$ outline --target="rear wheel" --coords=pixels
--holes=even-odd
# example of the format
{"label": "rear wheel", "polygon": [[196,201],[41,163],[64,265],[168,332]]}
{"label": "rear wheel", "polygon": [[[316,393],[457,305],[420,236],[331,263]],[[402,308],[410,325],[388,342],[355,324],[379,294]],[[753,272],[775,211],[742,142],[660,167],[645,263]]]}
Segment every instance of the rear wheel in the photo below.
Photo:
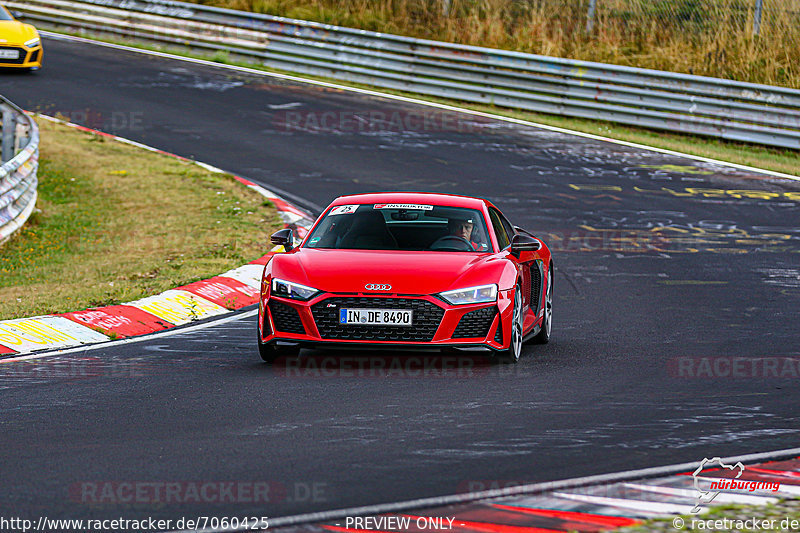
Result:
{"label": "rear wheel", "polygon": [[515,290],[511,328],[511,341],[508,349],[500,352],[498,356],[501,361],[505,363],[517,363],[521,355],[523,340],[523,323],[522,300],[521,288],[518,285]]}
{"label": "rear wheel", "polygon": [[545,294],[544,311],[541,329],[539,333],[534,337],[534,341],[541,344],[545,344],[549,342],[552,328],[553,286],[553,277],[554,271],[551,264],[548,274],[547,290]]}

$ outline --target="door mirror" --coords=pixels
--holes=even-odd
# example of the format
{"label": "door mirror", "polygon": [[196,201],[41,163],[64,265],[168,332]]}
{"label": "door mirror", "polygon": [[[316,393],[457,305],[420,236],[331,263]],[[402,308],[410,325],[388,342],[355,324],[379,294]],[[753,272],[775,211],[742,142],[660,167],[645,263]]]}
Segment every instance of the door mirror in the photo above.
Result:
{"label": "door mirror", "polygon": [[270,240],[273,245],[280,245],[284,247],[285,251],[290,251],[293,247],[293,238],[292,229],[286,228],[276,232],[272,234]]}
{"label": "door mirror", "polygon": [[11,11],[10,13],[13,18],[19,20],[23,18],[24,18],[25,14],[19,11]]}
{"label": "door mirror", "polygon": [[523,251],[538,251],[541,247],[541,242],[537,239],[531,236],[524,234],[517,234],[513,236],[511,246],[511,252],[516,255],[518,255]]}

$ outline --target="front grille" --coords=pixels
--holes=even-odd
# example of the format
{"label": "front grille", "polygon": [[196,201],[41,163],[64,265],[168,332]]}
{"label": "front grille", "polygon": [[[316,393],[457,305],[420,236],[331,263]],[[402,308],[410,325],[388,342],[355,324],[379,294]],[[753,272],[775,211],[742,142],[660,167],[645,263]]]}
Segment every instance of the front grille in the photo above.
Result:
{"label": "front grille", "polygon": [[[437,331],[445,310],[426,300],[409,298],[334,297],[323,300],[312,307],[312,312],[321,337],[328,339],[415,342],[430,342]],[[339,310],[342,308],[409,309],[413,310],[412,326],[375,326],[343,325],[339,323]]]}
{"label": "front grille", "polygon": [[306,333],[299,315],[297,311],[292,307],[276,300],[269,300],[269,307],[276,330],[281,332],[302,334]]}
{"label": "front grille", "polygon": [[27,55],[26,50],[18,47],[0,47],[0,51],[14,50],[18,51],[18,57],[15,59],[4,58],[0,58],[0,63],[11,64],[23,64]]}
{"label": "front grille", "polygon": [[531,266],[531,279],[530,308],[538,314],[541,294],[541,284],[542,276],[539,263],[536,263]]}
{"label": "front grille", "polygon": [[484,337],[487,335],[497,311],[496,307],[488,307],[466,313],[460,320],[452,336],[454,338],[463,338]]}

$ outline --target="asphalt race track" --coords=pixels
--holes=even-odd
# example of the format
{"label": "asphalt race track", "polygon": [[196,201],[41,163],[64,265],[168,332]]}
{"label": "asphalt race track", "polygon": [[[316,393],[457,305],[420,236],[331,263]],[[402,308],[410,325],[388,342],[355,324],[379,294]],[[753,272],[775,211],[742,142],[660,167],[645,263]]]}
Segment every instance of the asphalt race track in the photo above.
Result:
{"label": "asphalt race track", "polygon": [[[517,223],[547,240],[556,260],[554,338],[547,346],[528,345],[518,366],[505,366],[432,354],[307,352],[299,367],[263,365],[256,352],[254,316],[189,333],[0,366],[0,497],[4,515],[76,518],[88,517],[277,516],[445,494],[518,482],[544,481],[798,446],[799,437],[800,182],[589,139],[272,78],[47,38],[45,67],[35,75],[0,73],[0,93],[24,108],[55,115],[205,162],[302,197],[312,209],[344,193],[380,190],[443,191],[488,197]],[[152,487],[226,482],[268,488],[256,495],[126,499],[119,487]],[[396,366],[382,370],[373,363],[379,360]]]}

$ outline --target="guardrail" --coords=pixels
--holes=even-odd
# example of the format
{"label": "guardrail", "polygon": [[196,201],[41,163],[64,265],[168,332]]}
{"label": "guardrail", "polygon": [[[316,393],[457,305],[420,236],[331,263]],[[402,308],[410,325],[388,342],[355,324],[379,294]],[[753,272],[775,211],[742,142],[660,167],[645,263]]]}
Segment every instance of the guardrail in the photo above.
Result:
{"label": "guardrail", "polygon": [[28,0],[6,2],[7,7],[24,12],[28,18],[43,26],[83,32],[102,33],[242,57],[276,69],[428,95],[559,115],[602,120],[682,133],[696,134],[800,150],[800,90],[676,73],[573,60],[419,39],[168,0]]}
{"label": "guardrail", "polygon": [[23,225],[33,211],[37,197],[37,178],[39,147],[39,136],[37,124],[19,108],[0,95],[0,111],[2,127],[0,131],[2,142],[0,164],[0,244],[6,240]]}

